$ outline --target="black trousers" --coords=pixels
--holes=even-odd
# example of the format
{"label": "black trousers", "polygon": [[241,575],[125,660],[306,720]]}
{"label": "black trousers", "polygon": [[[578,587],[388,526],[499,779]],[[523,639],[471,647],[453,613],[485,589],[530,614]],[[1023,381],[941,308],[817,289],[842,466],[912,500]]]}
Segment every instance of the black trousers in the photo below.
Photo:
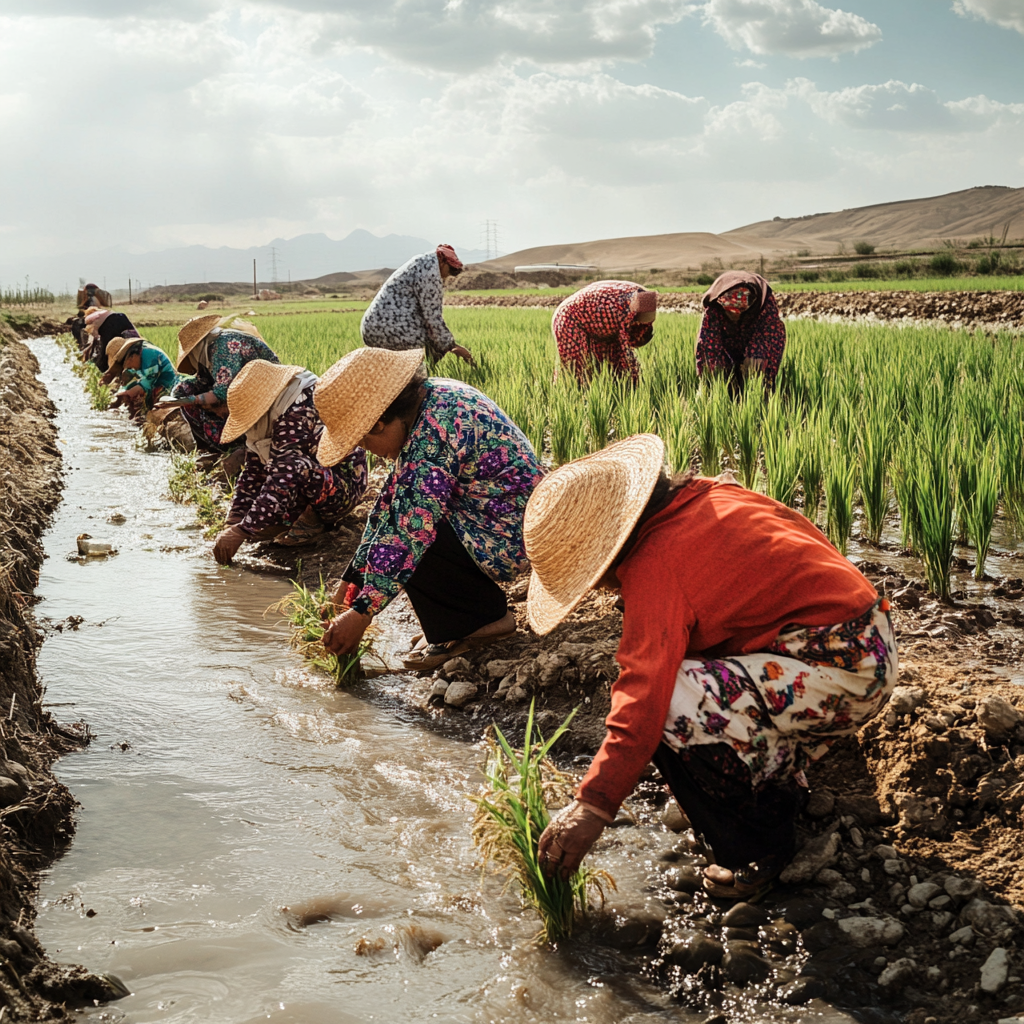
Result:
{"label": "black trousers", "polygon": [[[444,520],[437,528],[435,540],[425,553],[404,588],[412,604],[428,643],[435,644],[461,639],[481,628],[504,617],[509,609],[504,591],[477,566],[448,522]],[[350,567],[343,576],[344,581],[362,586],[362,575]]]}
{"label": "black trousers", "polygon": [[655,752],[653,762],[698,834],[703,834],[706,843],[714,853],[716,863],[731,870],[777,855],[789,860],[796,851],[795,821],[806,802],[807,791],[792,779],[766,783],[756,788],[752,784],[749,770],[729,744],[723,743],[700,745],[678,752],[662,742]]}

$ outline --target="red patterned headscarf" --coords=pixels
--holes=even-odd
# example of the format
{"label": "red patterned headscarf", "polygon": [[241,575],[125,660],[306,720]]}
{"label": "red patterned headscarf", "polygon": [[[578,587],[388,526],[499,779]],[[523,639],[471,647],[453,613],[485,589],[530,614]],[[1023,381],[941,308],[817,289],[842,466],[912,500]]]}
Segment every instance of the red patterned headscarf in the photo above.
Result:
{"label": "red patterned headscarf", "polygon": [[436,254],[453,270],[457,272],[463,270],[463,264],[456,254],[454,248],[448,244],[439,244],[436,249]]}
{"label": "red patterned headscarf", "polygon": [[740,286],[731,289],[720,296],[717,301],[725,310],[735,313],[744,313],[751,305],[751,288]]}

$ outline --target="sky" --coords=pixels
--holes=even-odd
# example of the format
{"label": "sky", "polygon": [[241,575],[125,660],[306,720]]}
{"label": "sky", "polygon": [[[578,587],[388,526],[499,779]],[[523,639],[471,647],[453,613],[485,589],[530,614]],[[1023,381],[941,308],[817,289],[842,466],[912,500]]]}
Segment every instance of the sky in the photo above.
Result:
{"label": "sky", "polygon": [[341,238],[356,228],[482,247],[485,221],[496,221],[501,252],[550,243],[680,231],[722,231],[773,216],[793,216],[942,193],[984,184],[1024,186],[1024,0],[850,0],[841,7],[804,0],[0,0],[0,257],[8,264],[65,252],[120,247],[139,252],[192,244],[245,247],[313,231]]}

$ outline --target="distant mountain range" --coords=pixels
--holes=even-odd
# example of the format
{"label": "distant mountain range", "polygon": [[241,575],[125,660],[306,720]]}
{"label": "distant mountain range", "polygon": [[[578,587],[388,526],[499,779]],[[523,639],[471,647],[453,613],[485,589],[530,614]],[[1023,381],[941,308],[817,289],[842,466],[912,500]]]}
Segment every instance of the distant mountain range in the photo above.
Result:
{"label": "distant mountain range", "polygon": [[[95,252],[73,252],[18,263],[10,253],[0,254],[0,286],[23,285],[26,273],[32,282],[56,291],[75,290],[80,276],[113,290],[127,287],[128,280],[147,286],[209,281],[240,282],[252,280],[254,258],[257,262],[257,276],[261,283],[307,280],[334,273],[384,267],[396,268],[413,256],[434,249],[437,243],[416,237],[393,234],[380,237],[360,228],[338,241],[322,233],[300,235],[291,239],[275,239],[266,245],[242,249],[198,245],[137,254],[115,247]],[[485,251],[455,246],[463,262],[478,262],[487,258]]]}

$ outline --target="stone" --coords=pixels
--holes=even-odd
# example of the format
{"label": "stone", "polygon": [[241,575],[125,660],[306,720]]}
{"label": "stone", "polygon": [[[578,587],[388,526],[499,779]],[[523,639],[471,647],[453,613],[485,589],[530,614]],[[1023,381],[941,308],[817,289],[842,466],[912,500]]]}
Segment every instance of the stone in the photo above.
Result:
{"label": "stone", "polygon": [[522,663],[517,667],[515,675],[517,686],[523,689],[527,689],[536,678],[539,670],[535,662],[531,661],[527,661]]}
{"label": "stone", "polygon": [[884,861],[891,860],[898,860],[898,854],[895,848],[891,845],[879,844],[874,847],[874,854]]}
{"label": "stone", "polygon": [[777,993],[777,997],[780,1002],[787,1005],[802,1005],[816,998],[820,998],[826,995],[827,986],[821,979],[814,977],[799,977],[792,982],[780,988]]}
{"label": "stone", "polygon": [[816,874],[815,879],[816,882],[825,886],[832,887],[843,881],[843,875],[838,871],[832,868],[824,868]]}
{"label": "stone", "polygon": [[992,936],[997,936],[1008,930],[1012,930],[1016,924],[1016,916],[1012,908],[1008,906],[991,904],[979,899],[973,899],[962,910],[960,916],[962,922],[971,925],[976,932]]}
{"label": "stone", "polygon": [[16,942],[10,939],[0,939],[0,956],[7,960],[15,959],[21,956],[22,952],[21,946]]}
{"label": "stone", "polygon": [[944,884],[945,891],[952,899],[960,901],[969,900],[982,890],[982,884],[980,880],[971,878],[965,879],[954,875],[947,878]]}
{"label": "stone", "polygon": [[691,866],[686,866],[668,873],[666,877],[666,883],[671,890],[692,894],[703,888],[703,876],[698,868]]}
{"label": "stone", "polygon": [[864,845],[864,839],[862,831],[856,827],[851,827],[849,833],[851,841],[857,849],[862,849]]}
{"label": "stone", "polygon": [[435,698],[443,698],[450,684],[447,680],[439,679],[433,683],[428,697]]}
{"label": "stone", "polygon": [[898,860],[887,860],[883,862],[883,869],[886,874],[890,876],[894,876],[902,874],[904,870],[903,864]]}
{"label": "stone", "polygon": [[681,832],[690,827],[689,821],[675,799],[670,799],[662,810],[661,819],[666,828],[676,833]]}
{"label": "stone", "polygon": [[543,652],[537,656],[537,665],[539,670],[538,681],[539,685],[545,688],[555,685],[561,680],[563,672],[570,664],[570,659],[565,656],[552,652]]}
{"label": "stone", "polygon": [[972,927],[968,925],[956,930],[950,934],[948,938],[950,943],[958,945],[968,945],[974,942],[974,932]]}
{"label": "stone", "polygon": [[917,963],[911,958],[900,958],[887,966],[880,974],[878,978],[879,985],[885,988],[902,987],[914,980],[918,972]]}
{"label": "stone", "polygon": [[743,948],[734,949],[731,942],[721,964],[723,976],[730,982],[741,987],[751,983],[757,984],[765,980],[771,972],[771,967],[764,959],[751,949]]}
{"label": "stone", "polygon": [[515,661],[509,660],[494,660],[487,662],[485,667],[485,671],[488,678],[493,681],[502,679],[515,671],[517,665]]}
{"label": "stone", "polygon": [[932,882],[922,882],[912,886],[908,891],[907,895],[908,901],[913,907],[920,909],[924,908],[929,902],[933,898],[942,891],[939,885]]}
{"label": "stone", "polygon": [[441,672],[445,677],[460,677],[464,678],[472,674],[473,668],[469,661],[465,658],[461,657],[457,657],[448,660],[442,665]]}
{"label": "stone", "polygon": [[857,894],[857,890],[855,886],[846,880],[842,880],[836,885],[829,889],[828,895],[832,899],[842,902],[852,898]]}
{"label": "stone", "polygon": [[906,586],[893,593],[892,600],[896,607],[904,609],[918,609],[921,603],[920,594],[911,586]]}
{"label": "stone", "polygon": [[477,684],[466,681],[459,680],[450,683],[445,693],[444,698],[446,704],[459,708],[464,706],[476,697],[478,690]]}
{"label": "stone", "polygon": [[897,945],[903,938],[905,931],[904,926],[896,920],[870,917],[852,917],[843,919],[837,922],[839,930],[846,936],[853,945],[862,948],[881,945],[890,946]]}
{"label": "stone", "polygon": [[794,926],[799,929],[807,928],[822,920],[822,911],[826,906],[821,900],[800,896],[795,896],[785,900],[772,909],[773,916],[781,916],[785,922]]}
{"label": "stone", "polygon": [[528,691],[517,683],[508,690],[505,698],[506,702],[513,703],[524,703],[529,697]]}
{"label": "stone", "polygon": [[756,929],[769,923],[769,915],[763,908],[744,902],[740,902],[731,907],[722,919],[722,926],[733,928],[752,928]]}
{"label": "stone", "polygon": [[19,800],[23,790],[22,786],[18,782],[11,778],[4,776],[0,776],[0,806],[8,806],[15,803]]}
{"label": "stone", "polygon": [[984,729],[989,738],[997,742],[1004,742],[1012,736],[1018,726],[1024,718],[1013,705],[998,696],[989,694],[980,700],[976,708],[976,712],[979,725]]}
{"label": "stone", "polygon": [[890,696],[888,707],[898,714],[908,714],[923,704],[926,699],[926,693],[922,687],[906,685],[897,685],[893,690]]}
{"label": "stone", "polygon": [[801,932],[801,938],[805,949],[812,953],[820,952],[833,946],[840,940],[841,936],[834,921],[823,919]]}
{"label": "stone", "polygon": [[815,789],[810,792],[805,812],[809,816],[816,819],[824,818],[831,814],[835,806],[835,795],[831,790],[823,789]]}
{"label": "stone", "polygon": [[614,908],[606,907],[603,913],[594,919],[592,929],[599,941],[606,946],[622,950],[633,949],[642,946],[656,944],[661,936],[665,913],[663,908],[659,911],[649,908],[619,912]]}
{"label": "stone", "polygon": [[943,910],[952,904],[951,898],[947,895],[941,895],[929,900],[928,906],[935,910]]}
{"label": "stone", "polygon": [[672,942],[666,954],[666,959],[678,966],[687,973],[693,974],[706,964],[720,965],[726,952],[721,943],[701,931],[681,931]]}
{"label": "stone", "polygon": [[931,917],[933,926],[938,932],[944,930],[952,921],[954,916],[950,911],[932,911]]}
{"label": "stone", "polygon": [[1007,983],[1009,971],[1008,954],[1005,948],[999,947],[994,949],[982,966],[980,978],[980,986],[983,991],[993,995],[998,993]]}
{"label": "stone", "polygon": [[[842,814],[857,820],[862,824],[869,826],[883,824],[891,820],[891,816],[881,808],[876,797],[862,794],[852,794],[837,796],[837,810]],[[848,825],[853,823],[848,821]]]}
{"label": "stone", "polygon": [[780,874],[780,881],[784,884],[795,884],[809,881],[823,868],[830,866],[837,859],[840,845],[840,839],[836,831],[813,838],[798,852],[792,861]]}
{"label": "stone", "polygon": [[514,674],[508,674],[500,682],[496,692],[496,696],[503,697],[515,686],[515,678]]}

